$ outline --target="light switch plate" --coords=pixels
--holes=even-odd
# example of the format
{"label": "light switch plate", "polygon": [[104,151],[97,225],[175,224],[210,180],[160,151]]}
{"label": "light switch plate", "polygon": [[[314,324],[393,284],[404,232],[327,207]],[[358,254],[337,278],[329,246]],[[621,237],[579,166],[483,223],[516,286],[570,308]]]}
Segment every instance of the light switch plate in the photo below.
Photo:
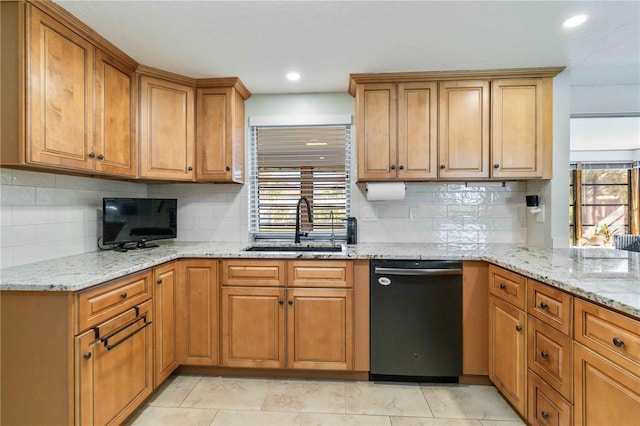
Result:
{"label": "light switch plate", "polygon": [[376,213],[374,208],[369,206],[363,206],[362,209],[362,220],[365,221],[377,221],[377,218]]}

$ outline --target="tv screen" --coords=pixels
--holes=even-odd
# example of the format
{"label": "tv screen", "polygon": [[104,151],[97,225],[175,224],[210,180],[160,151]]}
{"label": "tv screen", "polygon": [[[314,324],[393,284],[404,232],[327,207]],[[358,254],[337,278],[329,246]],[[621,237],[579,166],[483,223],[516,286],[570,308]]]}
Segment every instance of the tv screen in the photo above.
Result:
{"label": "tv screen", "polygon": [[103,198],[103,244],[117,244],[122,246],[126,243],[136,242],[144,244],[145,241],[173,238],[177,237],[177,199],[123,198]]}

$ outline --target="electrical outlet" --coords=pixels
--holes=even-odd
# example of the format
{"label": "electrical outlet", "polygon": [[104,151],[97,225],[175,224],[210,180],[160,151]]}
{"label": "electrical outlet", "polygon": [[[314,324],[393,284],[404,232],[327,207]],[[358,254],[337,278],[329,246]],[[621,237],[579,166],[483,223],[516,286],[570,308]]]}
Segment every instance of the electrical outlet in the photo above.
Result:
{"label": "electrical outlet", "polygon": [[363,206],[362,209],[362,220],[365,221],[376,221],[377,217],[374,208],[369,206]]}
{"label": "electrical outlet", "polygon": [[414,221],[417,220],[418,213],[418,209],[416,208],[410,208],[409,211],[409,217],[410,221]]}

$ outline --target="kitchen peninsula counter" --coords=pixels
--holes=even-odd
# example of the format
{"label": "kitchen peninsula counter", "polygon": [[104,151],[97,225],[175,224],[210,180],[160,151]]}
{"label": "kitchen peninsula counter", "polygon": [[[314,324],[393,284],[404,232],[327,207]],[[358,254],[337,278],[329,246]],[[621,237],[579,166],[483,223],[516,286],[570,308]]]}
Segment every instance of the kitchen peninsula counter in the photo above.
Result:
{"label": "kitchen peninsula counter", "polygon": [[244,250],[250,243],[184,242],[160,242],[159,247],[122,253],[113,251],[99,251],[7,268],[0,269],[0,291],[77,291],[156,266],[169,261],[182,258],[271,258],[294,259],[391,259],[476,260],[489,262],[635,317],[640,319],[640,253],[602,248],[543,249],[506,244],[440,244],[364,243],[346,246],[342,252],[248,252]]}

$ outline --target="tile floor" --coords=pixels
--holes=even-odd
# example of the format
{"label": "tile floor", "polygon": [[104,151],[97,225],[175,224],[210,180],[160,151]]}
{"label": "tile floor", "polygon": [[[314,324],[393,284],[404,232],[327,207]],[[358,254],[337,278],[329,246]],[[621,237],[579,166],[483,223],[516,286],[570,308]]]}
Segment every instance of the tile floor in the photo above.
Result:
{"label": "tile floor", "polygon": [[297,425],[407,425],[444,426],[515,426],[524,424],[492,386],[357,382],[349,381],[236,378],[208,377],[181,375],[170,377],[162,387],[129,421],[129,425]]}

